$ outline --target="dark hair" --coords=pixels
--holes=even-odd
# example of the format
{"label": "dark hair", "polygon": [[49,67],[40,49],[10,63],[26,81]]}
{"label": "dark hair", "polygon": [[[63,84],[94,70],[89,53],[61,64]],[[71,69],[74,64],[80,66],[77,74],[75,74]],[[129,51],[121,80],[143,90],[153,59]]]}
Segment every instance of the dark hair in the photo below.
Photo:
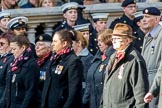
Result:
{"label": "dark hair", "polygon": [[8,43],[9,45],[11,40],[14,36],[15,38],[15,34],[11,31],[7,31],[9,32],[2,33],[0,36],[0,40],[1,39],[3,38],[4,40],[5,38]]}
{"label": "dark hair", "polygon": [[111,36],[113,31],[110,29],[104,29],[106,30],[102,30],[102,31],[98,33],[97,38],[100,36],[102,41],[107,45],[110,46],[112,45],[111,37],[113,36]]}
{"label": "dark hair", "polygon": [[75,40],[76,40],[76,34],[74,32],[67,30],[63,29],[63,30],[58,31],[54,34],[58,34],[61,41],[67,41],[70,45],[71,46],[72,45],[72,41]]}
{"label": "dark hair", "polygon": [[27,47],[31,46],[30,45],[30,43],[27,37],[26,36],[21,34],[22,35],[15,36],[11,38],[10,42],[16,42],[20,48],[21,47],[24,45]]}

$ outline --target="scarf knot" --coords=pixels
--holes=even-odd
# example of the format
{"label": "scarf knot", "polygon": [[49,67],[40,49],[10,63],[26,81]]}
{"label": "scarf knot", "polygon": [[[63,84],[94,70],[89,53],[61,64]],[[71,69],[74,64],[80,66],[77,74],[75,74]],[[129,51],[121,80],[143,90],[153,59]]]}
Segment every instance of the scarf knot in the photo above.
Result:
{"label": "scarf knot", "polygon": [[14,59],[14,61],[10,64],[11,66],[11,71],[13,72],[19,69],[25,61],[26,61],[32,56],[32,52],[31,48],[27,48],[19,57]]}
{"label": "scarf knot", "polygon": [[67,54],[72,51],[72,49],[68,47],[69,48],[65,48],[61,50],[57,53],[53,54],[50,59],[50,61],[57,60],[63,55]]}
{"label": "scarf knot", "polygon": [[125,52],[117,52],[116,57],[117,60],[120,60],[124,58],[125,56]]}

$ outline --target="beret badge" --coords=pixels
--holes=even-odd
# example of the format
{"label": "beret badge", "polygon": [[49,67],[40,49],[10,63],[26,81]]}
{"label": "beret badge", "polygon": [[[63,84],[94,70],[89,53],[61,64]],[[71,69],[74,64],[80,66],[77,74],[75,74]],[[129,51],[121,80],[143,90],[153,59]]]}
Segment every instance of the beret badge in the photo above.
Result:
{"label": "beret badge", "polygon": [[43,36],[39,36],[39,40],[42,41],[43,40]]}
{"label": "beret badge", "polygon": [[145,9],[145,13],[148,13],[148,9]]}
{"label": "beret badge", "polygon": [[18,23],[20,24],[24,23],[22,21],[22,19],[18,19]]}

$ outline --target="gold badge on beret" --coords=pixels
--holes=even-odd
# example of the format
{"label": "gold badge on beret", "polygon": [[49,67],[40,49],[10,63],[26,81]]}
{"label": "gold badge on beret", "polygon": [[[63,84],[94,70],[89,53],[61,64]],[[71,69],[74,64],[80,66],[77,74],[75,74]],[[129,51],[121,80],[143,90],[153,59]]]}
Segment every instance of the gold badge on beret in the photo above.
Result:
{"label": "gold badge on beret", "polygon": [[39,40],[42,41],[43,40],[43,36],[39,36]]}
{"label": "gold badge on beret", "polygon": [[145,13],[148,13],[148,9],[145,9]]}
{"label": "gold badge on beret", "polygon": [[21,17],[19,20],[18,18],[18,23],[21,24],[23,23]]}

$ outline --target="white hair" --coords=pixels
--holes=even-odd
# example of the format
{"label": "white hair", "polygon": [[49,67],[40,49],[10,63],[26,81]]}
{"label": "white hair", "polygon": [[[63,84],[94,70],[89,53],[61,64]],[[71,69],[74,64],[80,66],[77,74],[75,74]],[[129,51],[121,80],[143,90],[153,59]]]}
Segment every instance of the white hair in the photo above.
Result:
{"label": "white hair", "polygon": [[48,46],[50,49],[51,45],[51,42],[44,42],[47,48]]}

